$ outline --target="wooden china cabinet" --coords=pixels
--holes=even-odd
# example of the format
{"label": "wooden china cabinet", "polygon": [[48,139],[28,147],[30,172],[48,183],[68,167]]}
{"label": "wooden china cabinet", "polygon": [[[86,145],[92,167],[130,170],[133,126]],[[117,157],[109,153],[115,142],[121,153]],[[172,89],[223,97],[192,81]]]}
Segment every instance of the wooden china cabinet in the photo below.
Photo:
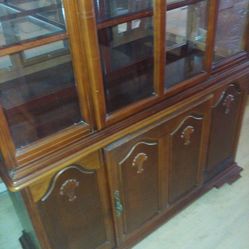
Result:
{"label": "wooden china cabinet", "polygon": [[1,175],[7,186],[23,227],[23,235],[20,239],[23,249],[93,249],[130,248],[161,224],[202,194],[214,187],[235,181],[240,175],[241,168],[234,161],[249,85],[249,71],[248,0],[41,0],[0,0],[0,123]]}

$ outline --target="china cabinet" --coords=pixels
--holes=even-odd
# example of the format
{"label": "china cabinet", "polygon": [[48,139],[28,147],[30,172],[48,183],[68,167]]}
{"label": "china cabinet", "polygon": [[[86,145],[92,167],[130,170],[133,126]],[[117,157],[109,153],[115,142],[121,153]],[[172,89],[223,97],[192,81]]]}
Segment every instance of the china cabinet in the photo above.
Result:
{"label": "china cabinet", "polygon": [[0,0],[0,124],[1,176],[10,190],[10,194],[23,227],[23,234],[20,240],[23,249],[96,249],[129,248],[202,194],[214,187],[233,182],[240,177],[241,168],[234,162],[242,119],[249,88],[249,71],[248,0],[31,0]]}

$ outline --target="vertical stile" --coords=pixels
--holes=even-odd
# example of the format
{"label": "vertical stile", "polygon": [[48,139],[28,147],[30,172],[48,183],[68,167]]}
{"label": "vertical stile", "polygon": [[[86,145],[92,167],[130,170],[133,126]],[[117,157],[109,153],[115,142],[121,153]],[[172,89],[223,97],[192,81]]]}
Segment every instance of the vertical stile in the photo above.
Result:
{"label": "vertical stile", "polygon": [[211,0],[209,1],[209,5],[208,26],[208,33],[206,45],[207,46],[205,59],[204,66],[205,70],[210,74],[212,70],[212,66],[214,53],[215,40],[216,32],[216,24],[218,15],[219,1],[215,0]]}
{"label": "vertical stile", "polygon": [[78,0],[79,7],[78,12],[81,24],[81,32],[83,44],[84,44],[87,61],[89,75],[90,85],[93,97],[93,102],[95,109],[97,128],[100,129],[104,127],[105,116],[106,110],[106,106],[104,96],[105,96],[103,86],[103,80],[101,68],[100,57],[100,53],[98,47],[98,38],[96,24],[95,14],[94,9],[94,5],[93,1]]}
{"label": "vertical stile", "polygon": [[85,83],[90,81],[89,80],[85,66],[86,64],[86,59],[82,51],[86,52],[85,51],[79,35],[80,31],[79,25],[76,14],[77,8],[75,1],[67,0],[63,0],[66,15],[67,31],[69,34],[70,45],[71,49],[71,53],[73,58],[72,62],[73,62],[75,76],[76,78],[76,87],[78,94],[79,98],[79,102],[82,116],[84,121],[92,126],[93,126],[92,117],[89,111],[91,107],[89,97],[89,92],[88,85]]}
{"label": "vertical stile", "polygon": [[5,161],[5,166],[9,169],[13,169],[16,165],[17,164],[15,158],[16,149],[10,133],[10,129],[9,129],[8,125],[2,106],[0,106],[0,147],[3,158],[4,163]]}
{"label": "vertical stile", "polygon": [[247,32],[245,32],[243,41],[244,43],[244,47],[246,52],[249,52],[249,3],[248,3],[247,18],[246,28],[245,31]]}
{"label": "vertical stile", "polygon": [[154,26],[154,60],[155,64],[154,73],[154,81],[155,91],[158,96],[162,96],[164,92],[164,79],[165,57],[165,29],[166,21],[165,17],[166,9],[166,4],[165,0],[154,0],[154,8],[153,12]]}

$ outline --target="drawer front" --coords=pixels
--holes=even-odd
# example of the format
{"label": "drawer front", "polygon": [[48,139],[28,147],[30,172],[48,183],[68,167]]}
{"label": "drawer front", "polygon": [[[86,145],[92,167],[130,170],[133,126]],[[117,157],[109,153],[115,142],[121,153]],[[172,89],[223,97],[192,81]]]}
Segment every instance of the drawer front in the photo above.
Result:
{"label": "drawer front", "polygon": [[[40,224],[40,231],[43,231],[43,243],[45,243],[44,249],[58,249],[56,248],[65,249],[109,249],[114,247],[113,232],[110,216],[110,212],[109,199],[107,193],[104,169],[100,165],[98,153],[95,153],[86,159],[69,166],[59,171],[49,179],[45,179],[44,182],[37,183],[30,188],[33,199],[36,212],[39,217]],[[48,186],[45,191],[43,186]]]}

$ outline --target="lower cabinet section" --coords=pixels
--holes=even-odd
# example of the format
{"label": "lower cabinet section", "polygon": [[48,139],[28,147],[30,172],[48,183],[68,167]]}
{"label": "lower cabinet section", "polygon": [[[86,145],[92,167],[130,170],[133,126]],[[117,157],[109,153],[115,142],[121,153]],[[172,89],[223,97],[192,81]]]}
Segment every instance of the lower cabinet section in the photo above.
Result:
{"label": "lower cabinet section", "polygon": [[[49,174],[25,189],[21,193],[42,249],[96,249],[129,248],[156,227],[202,193],[215,186],[219,179],[229,176],[229,167],[234,161],[236,147],[245,98],[245,91],[240,84],[230,84],[230,85],[198,101],[190,102],[185,107],[176,109],[175,112],[158,118],[156,122],[141,129],[133,132],[72,164]],[[234,172],[238,174],[240,169],[234,167]],[[23,245],[29,240],[23,238]],[[226,170],[223,177],[223,170]]]}

